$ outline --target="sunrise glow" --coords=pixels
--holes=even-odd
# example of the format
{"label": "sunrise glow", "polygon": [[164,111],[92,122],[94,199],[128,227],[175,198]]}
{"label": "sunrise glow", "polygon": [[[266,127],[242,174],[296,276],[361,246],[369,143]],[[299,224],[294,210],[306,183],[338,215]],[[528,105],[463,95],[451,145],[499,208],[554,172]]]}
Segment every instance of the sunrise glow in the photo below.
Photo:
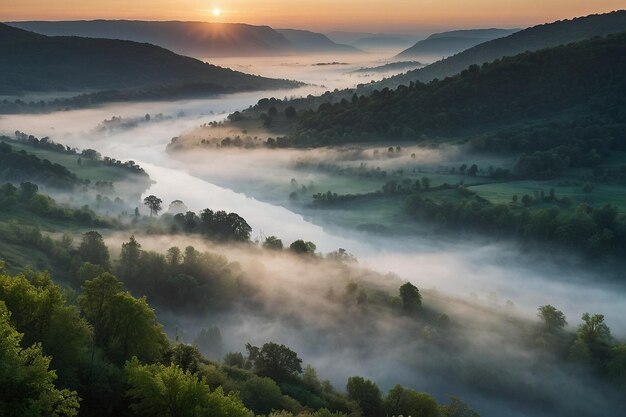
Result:
{"label": "sunrise glow", "polygon": [[[478,0],[471,2],[464,0],[431,1],[427,0],[397,0],[391,8],[388,2],[381,0],[333,0],[299,1],[277,0],[271,2],[255,0],[228,0],[228,22],[233,22],[276,27],[297,27],[303,29],[322,31],[343,30],[411,32],[428,31],[450,28],[495,27],[523,27],[552,20],[565,19],[592,13],[606,12],[624,7],[624,0],[604,0],[600,2],[591,2],[587,0],[512,0],[505,2],[497,0]],[[137,0],[130,2],[119,0],[64,0],[60,8],[56,2],[46,0],[2,0],[0,4],[0,21],[29,20],[123,19],[156,20],[179,20],[200,21],[215,18],[225,19],[224,5],[209,4],[208,11],[206,0]]]}

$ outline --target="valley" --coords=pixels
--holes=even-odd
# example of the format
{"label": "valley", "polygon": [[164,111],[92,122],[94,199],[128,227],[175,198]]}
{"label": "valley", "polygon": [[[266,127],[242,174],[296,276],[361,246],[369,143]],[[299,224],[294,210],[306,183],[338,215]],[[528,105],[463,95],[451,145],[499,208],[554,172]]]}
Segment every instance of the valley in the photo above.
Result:
{"label": "valley", "polygon": [[[619,415],[624,405],[626,314],[624,249],[626,241],[626,84],[623,69],[626,46],[624,10],[528,26],[506,24],[506,28],[415,30],[411,33],[284,28],[292,26],[169,20],[49,20],[0,23],[0,44],[11,45],[0,84],[0,332],[0,357],[8,370],[0,370],[0,415],[130,417],[376,417],[408,415],[415,417],[590,417]],[[224,6],[213,6],[214,19],[232,12]]]}

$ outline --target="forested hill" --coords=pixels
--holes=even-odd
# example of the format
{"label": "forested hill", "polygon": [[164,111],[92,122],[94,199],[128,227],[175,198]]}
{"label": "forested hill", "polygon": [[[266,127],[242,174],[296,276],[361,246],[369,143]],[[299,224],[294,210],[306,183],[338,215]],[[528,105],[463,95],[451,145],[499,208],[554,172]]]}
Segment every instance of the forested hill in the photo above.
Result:
{"label": "forested hill", "polygon": [[26,92],[65,91],[85,91],[155,87],[191,84],[204,84],[216,92],[269,89],[291,87],[296,83],[245,74],[205,63],[195,59],[178,55],[165,49],[149,44],[127,41],[72,37],[49,37],[0,24],[0,48],[2,55],[0,62],[0,94],[18,94]]}
{"label": "forested hill", "polygon": [[324,104],[316,111],[307,111],[300,113],[295,143],[325,144],[367,140],[394,139],[414,139],[422,136],[453,135],[486,132],[498,127],[524,122],[554,120],[565,123],[583,119],[601,118],[608,123],[623,123],[626,119],[626,32],[619,34],[503,59],[490,64],[472,66],[457,76],[426,84],[416,83],[393,90],[374,91],[370,96],[354,96],[351,102],[345,100],[335,104]]}
{"label": "forested hill", "polygon": [[626,31],[626,10],[621,10],[610,13],[586,16],[570,20],[564,20],[536,26],[517,32],[505,37],[492,40],[478,45],[428,66],[369,85],[363,86],[364,90],[380,89],[384,87],[394,88],[402,84],[407,85],[412,81],[428,82],[436,78],[443,78],[457,74],[474,63],[480,65],[486,62],[491,62],[506,56],[512,56],[528,51],[535,51],[545,48],[553,47],[596,37]]}

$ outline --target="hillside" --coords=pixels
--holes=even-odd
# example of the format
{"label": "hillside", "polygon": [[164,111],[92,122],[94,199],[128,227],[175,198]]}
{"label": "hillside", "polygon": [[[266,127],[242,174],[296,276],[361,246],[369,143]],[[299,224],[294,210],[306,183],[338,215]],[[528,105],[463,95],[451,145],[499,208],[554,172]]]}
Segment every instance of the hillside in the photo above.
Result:
{"label": "hillside", "polygon": [[0,46],[3,58],[0,64],[0,94],[18,94],[26,92],[65,91],[83,91],[148,88],[190,84],[202,84],[207,91],[220,92],[269,89],[294,86],[292,82],[249,75],[205,63],[195,59],[178,55],[165,49],[148,44],[128,41],[57,36],[49,37],[0,24]]}
{"label": "hillside", "polygon": [[301,51],[327,53],[333,52],[338,53],[357,53],[361,51],[355,47],[336,43],[331,40],[326,36],[322,34],[304,30],[286,29],[277,29],[276,31],[285,37],[292,45],[296,52]]}
{"label": "hillside", "polygon": [[481,64],[499,59],[505,56],[511,56],[528,51],[532,51],[580,41],[597,36],[603,36],[613,33],[618,33],[626,30],[626,11],[622,10],[610,13],[593,15],[569,20],[564,20],[532,27],[505,37],[485,42],[464,51],[423,68],[370,85],[364,87],[364,91],[387,87],[393,88],[414,81],[428,82],[436,78],[444,78],[458,73],[473,64]]}
{"label": "hillside", "polygon": [[127,40],[154,44],[184,55],[193,56],[202,59],[209,57],[240,56],[270,56],[294,53],[339,52],[356,52],[353,48],[335,43],[321,34],[290,29],[276,30],[268,26],[259,26],[236,23],[217,23],[193,21],[140,21],[118,20],[93,20],[91,21],[33,21],[8,23],[12,26],[50,36],[77,36]]}
{"label": "hillside", "polygon": [[460,30],[433,34],[426,39],[418,42],[414,45],[398,54],[397,58],[413,57],[427,55],[446,56],[463,51],[474,46],[487,41],[507,36],[519,30],[517,29],[477,29],[475,30]]}
{"label": "hillside", "polygon": [[499,126],[550,118],[573,121],[582,113],[586,114],[586,120],[600,117],[623,123],[626,92],[626,73],[622,70],[626,64],[626,33],[516,56],[479,67],[474,65],[457,76],[427,84],[417,83],[394,90],[374,91],[371,96],[354,97],[352,101],[320,106],[318,111],[303,112],[299,122],[300,141],[306,143],[310,140],[326,143],[341,143],[371,139],[430,136],[445,135],[464,135],[469,133],[486,132]]}

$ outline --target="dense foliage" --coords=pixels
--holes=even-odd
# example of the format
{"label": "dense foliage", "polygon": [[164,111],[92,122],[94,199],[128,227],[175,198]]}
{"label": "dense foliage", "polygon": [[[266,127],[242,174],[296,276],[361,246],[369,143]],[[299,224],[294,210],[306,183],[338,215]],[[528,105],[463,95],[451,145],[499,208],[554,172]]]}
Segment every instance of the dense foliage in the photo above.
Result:
{"label": "dense foliage", "polygon": [[228,213],[224,211],[215,211],[206,209],[198,214],[190,211],[183,213],[176,214],[173,218],[173,224],[176,230],[186,233],[197,233],[201,234],[209,239],[223,242],[230,241],[244,242],[249,240],[252,229],[244,219],[236,213]]}
{"label": "dense foliage", "polygon": [[[626,225],[623,218],[619,216],[616,208],[610,205],[595,208],[586,204],[581,204],[573,211],[560,209],[561,203],[554,194],[533,196],[525,195],[518,201],[517,196],[510,204],[493,204],[461,186],[457,189],[460,194],[459,200],[435,201],[425,193],[415,193],[406,198],[406,211],[417,218],[430,221],[443,226],[457,230],[480,230],[502,235],[516,236],[551,242],[556,242],[594,254],[622,253],[626,245]],[[546,207],[529,211],[528,206],[537,203]]]}

